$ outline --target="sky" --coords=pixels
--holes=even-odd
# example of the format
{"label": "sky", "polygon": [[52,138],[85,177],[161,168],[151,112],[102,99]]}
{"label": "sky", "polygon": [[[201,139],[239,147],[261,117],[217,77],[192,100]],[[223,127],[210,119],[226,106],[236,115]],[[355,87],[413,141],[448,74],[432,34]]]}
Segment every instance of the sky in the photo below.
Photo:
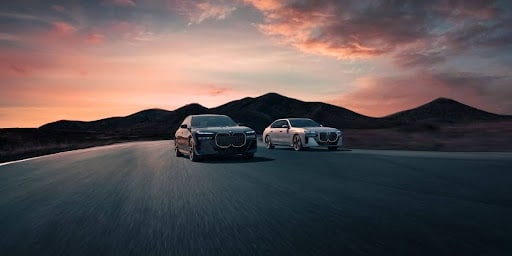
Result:
{"label": "sky", "polygon": [[379,117],[421,105],[439,97],[451,98],[493,113],[512,114],[512,5],[511,1],[453,0],[446,1],[304,0],[110,0],[18,0],[1,3],[0,12],[0,127],[35,127],[61,119],[86,121],[115,116],[124,116],[149,108],[174,109],[190,103],[199,103],[207,107],[214,107],[243,97],[255,97],[271,92],[306,101],[320,101],[344,107],[364,115]]}

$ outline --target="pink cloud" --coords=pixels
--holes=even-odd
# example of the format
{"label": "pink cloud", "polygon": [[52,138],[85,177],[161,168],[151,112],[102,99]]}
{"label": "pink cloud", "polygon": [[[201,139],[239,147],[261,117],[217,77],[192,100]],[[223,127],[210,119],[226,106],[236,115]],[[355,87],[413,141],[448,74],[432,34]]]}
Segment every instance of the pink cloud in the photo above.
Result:
{"label": "pink cloud", "polygon": [[15,64],[10,64],[9,66],[11,70],[15,72],[16,73],[20,74],[24,74],[28,73],[28,69],[26,67]]}
{"label": "pink cloud", "polygon": [[282,7],[283,5],[283,1],[277,0],[242,0],[246,3],[252,4],[253,5],[258,9],[262,10],[263,11],[269,11],[278,9]]}
{"label": "pink cloud", "polygon": [[78,31],[78,29],[72,25],[66,22],[60,21],[56,22],[53,22],[53,24],[54,32],[55,32],[59,35],[67,35],[72,34]]}
{"label": "pink cloud", "polygon": [[136,6],[136,3],[132,0],[104,0],[103,3],[111,5],[115,5],[125,7],[132,7]]}
{"label": "pink cloud", "polygon": [[230,5],[220,4],[213,4],[209,2],[201,2],[193,5],[193,7],[189,8],[186,12],[189,17],[190,23],[199,24],[205,20],[210,19],[221,20],[226,18],[229,14],[237,8]]}
{"label": "pink cloud", "polygon": [[86,40],[86,41],[92,44],[100,44],[104,42],[105,36],[101,34],[95,33],[94,33],[87,35]]}

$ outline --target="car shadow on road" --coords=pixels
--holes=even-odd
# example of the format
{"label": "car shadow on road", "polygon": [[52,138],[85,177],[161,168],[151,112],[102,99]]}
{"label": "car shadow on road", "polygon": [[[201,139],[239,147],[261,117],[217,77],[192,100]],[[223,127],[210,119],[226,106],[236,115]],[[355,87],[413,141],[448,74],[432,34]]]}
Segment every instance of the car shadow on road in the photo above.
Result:
{"label": "car shadow on road", "polygon": [[214,164],[236,164],[251,163],[266,162],[273,161],[276,159],[265,157],[256,156],[250,159],[246,159],[241,156],[216,156],[214,157],[209,157],[201,160],[201,163]]}
{"label": "car shadow on road", "polygon": [[[352,151],[352,149],[345,148],[341,148],[332,151],[325,148],[309,148],[298,151],[300,152],[307,152],[324,153],[328,153],[344,151]],[[294,149],[290,147],[275,147],[274,149],[270,149],[270,150],[283,151],[294,151]],[[268,148],[267,150],[269,150]]]}

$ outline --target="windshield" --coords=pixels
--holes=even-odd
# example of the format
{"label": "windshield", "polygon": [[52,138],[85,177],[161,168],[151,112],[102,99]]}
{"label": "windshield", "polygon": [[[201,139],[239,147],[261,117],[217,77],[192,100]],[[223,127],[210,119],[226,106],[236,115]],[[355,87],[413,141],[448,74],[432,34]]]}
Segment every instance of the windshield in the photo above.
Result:
{"label": "windshield", "polygon": [[291,119],[289,120],[292,127],[302,128],[305,127],[320,127],[321,125],[314,121],[310,119]]}
{"label": "windshield", "polygon": [[233,126],[237,126],[237,124],[230,118],[226,116],[197,116],[192,118],[191,122],[191,126],[194,128],[219,127]]}

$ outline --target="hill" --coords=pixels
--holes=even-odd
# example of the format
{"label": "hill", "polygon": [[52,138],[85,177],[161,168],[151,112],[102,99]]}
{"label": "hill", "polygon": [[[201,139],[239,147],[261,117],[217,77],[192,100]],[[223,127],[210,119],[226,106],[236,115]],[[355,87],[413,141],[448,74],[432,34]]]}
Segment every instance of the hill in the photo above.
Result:
{"label": "hill", "polygon": [[[441,98],[412,109],[403,111],[381,118],[374,118],[359,114],[345,108],[320,102],[305,102],[274,93],[270,93],[254,98],[248,97],[230,102],[210,109],[195,103],[184,106],[173,111],[158,109],[148,109],[123,117],[113,117],[88,122],[78,121],[62,120],[46,124],[38,128],[13,129],[0,129],[0,162],[74,149],[131,141],[142,140],[171,139],[182,120],[188,115],[210,113],[229,115],[237,122],[246,124],[260,133],[275,119],[287,117],[309,117],[326,126],[341,128],[345,131],[346,145],[350,147],[389,149],[444,150],[512,150],[512,130],[510,126],[512,117],[490,113],[450,99]],[[490,126],[493,129],[483,129]],[[458,138],[457,142],[451,140]]]}
{"label": "hill", "polygon": [[459,102],[452,99],[442,98],[437,98],[437,99],[415,108],[403,111],[390,115],[384,118],[393,121],[400,121],[400,123],[423,122],[450,123],[472,122],[477,121],[489,121],[510,120],[511,116],[500,115],[484,111]]}

